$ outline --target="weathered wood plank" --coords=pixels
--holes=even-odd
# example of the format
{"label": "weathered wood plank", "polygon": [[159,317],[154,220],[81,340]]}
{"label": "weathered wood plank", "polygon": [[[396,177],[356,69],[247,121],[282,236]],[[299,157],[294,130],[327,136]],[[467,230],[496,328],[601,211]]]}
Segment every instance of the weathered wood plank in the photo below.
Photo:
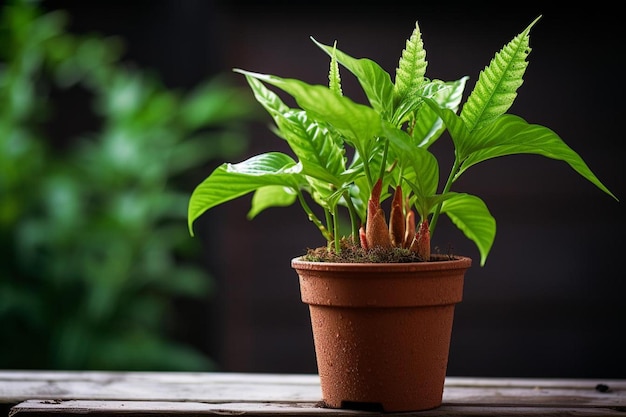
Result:
{"label": "weathered wood plank", "polygon": [[47,372],[0,372],[0,397],[14,403],[29,399],[75,399],[169,401],[239,401],[244,393],[248,401],[267,401],[283,400],[296,401],[317,401],[321,396],[318,377],[313,375],[273,375],[251,374],[209,373],[116,372]]}
{"label": "weathered wood plank", "polygon": [[[12,409],[12,415],[33,416],[47,413],[64,414],[78,414],[87,412],[105,415],[174,415],[195,414],[215,415],[220,413],[254,415],[356,415],[347,410],[331,410],[320,407],[321,392],[318,375],[219,373],[48,371],[0,371],[0,404],[19,404]],[[450,377],[446,379],[443,406],[439,409],[420,413],[425,416],[456,415],[493,415],[506,416],[533,415],[623,416],[626,409],[626,380],[570,379],[472,378]]]}
{"label": "weathered wood plank", "polygon": [[[6,402],[18,402],[31,399],[70,400],[181,401],[214,402],[234,402],[244,400],[249,401],[315,402],[322,398],[317,375],[296,375],[216,373],[112,372],[45,372],[2,371],[0,375],[0,398],[4,398]],[[444,393],[444,402],[462,404],[491,403],[505,405],[542,404],[556,406],[566,406],[572,404],[626,406],[626,381],[617,380],[570,380],[483,378],[456,378],[447,378]],[[596,389],[597,386],[606,387],[605,391]]]}
{"label": "weathered wood plank", "polygon": [[[46,415],[88,415],[121,417],[140,416],[227,415],[266,416],[329,416],[350,417],[368,415],[379,415],[379,413],[347,410],[330,410],[313,403],[234,403],[214,404],[187,402],[143,402],[121,401],[65,401],[31,400],[19,404],[12,409],[9,417],[38,417]],[[607,417],[624,416],[623,411],[606,408],[581,408],[573,406],[564,408],[544,407],[461,406],[443,404],[440,408],[414,413],[384,413],[386,417],[415,415],[422,417],[466,417],[481,416],[516,417],[529,416],[563,417],[572,416]]]}

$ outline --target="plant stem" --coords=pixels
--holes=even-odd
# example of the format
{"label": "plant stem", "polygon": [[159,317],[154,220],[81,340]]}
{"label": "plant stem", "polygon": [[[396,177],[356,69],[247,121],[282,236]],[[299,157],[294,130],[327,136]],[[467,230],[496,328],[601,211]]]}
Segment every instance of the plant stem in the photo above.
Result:
{"label": "plant stem", "polygon": [[329,209],[324,208],[325,221],[328,229],[331,230],[332,235],[331,240],[334,240],[336,235],[336,231],[332,227],[333,224],[332,215]]}
{"label": "plant stem", "polygon": [[[461,163],[457,157],[455,157],[455,161],[452,168],[442,192],[444,194],[450,191],[453,181],[454,183],[454,178],[460,167]],[[437,206],[430,222],[430,230],[431,240],[434,233],[435,228],[441,209],[442,203],[439,203]]]}
{"label": "plant stem", "polygon": [[336,206],[335,205],[335,209],[333,215],[333,223],[334,237],[335,251],[337,254],[341,252],[341,248],[339,236],[338,232],[339,230],[339,214]]}
{"label": "plant stem", "polygon": [[362,150],[357,148],[357,152],[358,152],[363,164],[363,170],[367,179],[368,184],[370,191],[373,187],[374,183],[374,181],[371,174],[370,169],[369,163],[364,152],[362,152]]}
{"label": "plant stem", "polygon": [[333,238],[332,234],[327,227],[326,228],[319,219],[310,208],[307,203],[302,193],[298,189],[297,195],[301,205],[306,213],[309,220],[313,222],[318,228],[326,240],[330,242]]}
{"label": "plant stem", "polygon": [[359,242],[359,230],[360,224],[356,222],[359,217],[356,209],[353,203],[348,190],[345,190],[343,196],[344,200],[345,199],[349,214],[351,223],[351,234],[353,239],[353,243],[358,244]]}
{"label": "plant stem", "polygon": [[379,174],[379,178],[383,178],[386,168],[386,161],[388,153],[389,145],[389,141],[390,140],[386,139],[384,148],[383,155],[381,162],[380,172]]}

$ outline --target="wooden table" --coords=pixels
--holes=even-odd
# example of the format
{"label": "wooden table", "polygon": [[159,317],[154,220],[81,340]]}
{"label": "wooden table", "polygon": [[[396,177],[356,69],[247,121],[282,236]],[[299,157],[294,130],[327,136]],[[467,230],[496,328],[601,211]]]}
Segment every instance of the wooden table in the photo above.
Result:
{"label": "wooden table", "polygon": [[[240,415],[253,416],[337,416],[376,415],[380,413],[326,409],[320,405],[321,394],[318,375],[278,374],[214,373],[38,371],[0,371],[0,403],[10,416],[76,415],[80,414],[126,416]],[[387,413],[383,415],[454,416],[626,416],[626,380],[574,379],[528,379],[447,377],[443,405],[437,409],[413,413]]]}

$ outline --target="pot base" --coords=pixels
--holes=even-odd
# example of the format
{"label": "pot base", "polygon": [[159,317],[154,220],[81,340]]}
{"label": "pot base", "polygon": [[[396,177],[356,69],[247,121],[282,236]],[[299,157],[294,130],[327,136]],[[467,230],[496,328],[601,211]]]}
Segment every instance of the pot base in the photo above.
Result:
{"label": "pot base", "polygon": [[375,412],[385,412],[384,406],[380,403],[374,402],[360,402],[346,401],[342,401],[339,407],[334,407],[323,401],[326,408],[337,408],[354,410],[358,411]]}

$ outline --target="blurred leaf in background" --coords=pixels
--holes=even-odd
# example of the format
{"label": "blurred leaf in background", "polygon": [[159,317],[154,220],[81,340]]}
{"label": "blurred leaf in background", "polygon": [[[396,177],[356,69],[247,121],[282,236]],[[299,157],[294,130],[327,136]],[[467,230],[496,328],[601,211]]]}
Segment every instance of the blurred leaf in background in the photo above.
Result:
{"label": "blurred leaf in background", "polygon": [[[66,30],[67,16],[63,11],[42,12],[34,1],[12,1],[1,7],[0,37],[0,368],[164,370],[212,370],[214,365],[207,355],[170,337],[172,300],[208,297],[214,280],[201,265],[199,241],[191,239],[186,228],[186,207],[190,189],[184,176],[214,159],[227,159],[244,152],[248,139],[240,120],[251,114],[252,107],[246,94],[217,76],[185,93],[165,89],[156,76],[122,61],[123,46],[121,39],[71,34]],[[84,98],[96,126],[75,136],[54,140],[55,117],[69,110],[59,98],[72,92]]]}

